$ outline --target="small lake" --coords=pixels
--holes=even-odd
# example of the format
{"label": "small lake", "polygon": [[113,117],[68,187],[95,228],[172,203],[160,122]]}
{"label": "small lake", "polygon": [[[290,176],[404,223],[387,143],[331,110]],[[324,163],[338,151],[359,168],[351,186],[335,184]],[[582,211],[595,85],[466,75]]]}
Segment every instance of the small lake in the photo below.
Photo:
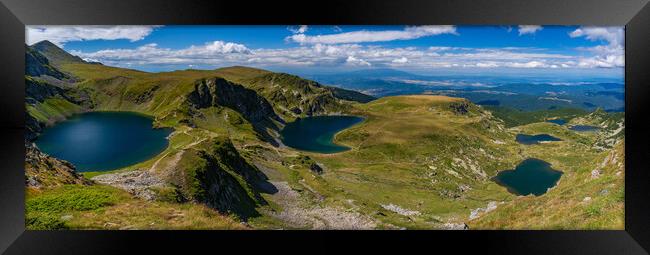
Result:
{"label": "small lake", "polygon": [[527,195],[532,194],[536,196],[539,196],[547,192],[548,188],[554,187],[557,183],[563,173],[562,172],[551,168],[549,163],[539,159],[534,158],[530,158],[523,161],[513,170],[507,170],[499,172],[492,180],[502,186],[506,187],[510,193],[521,195]]}
{"label": "small lake", "polygon": [[521,134],[517,134],[516,137],[516,141],[521,144],[529,145],[538,144],[539,142],[548,141],[561,141],[561,139],[552,136],[547,134],[531,135]]}
{"label": "small lake", "polygon": [[567,123],[567,121],[563,119],[559,119],[560,118],[556,119],[553,119],[545,121],[548,122],[553,123],[559,125],[563,125]]}
{"label": "small lake", "polygon": [[152,127],[153,118],[138,113],[124,112],[91,112],[77,115],[44,130],[36,141],[36,145],[44,152],[54,157],[68,161],[75,165],[78,172],[103,171],[117,169],[138,163],[153,157],[163,151],[168,145],[167,137],[173,130],[168,128],[156,129]]}
{"label": "small lake", "polygon": [[595,126],[585,125],[575,125],[568,128],[571,130],[581,132],[597,131],[601,128]]}
{"label": "small lake", "polygon": [[322,153],[335,153],[345,151],[350,148],[333,143],[333,139],[335,134],[343,130],[363,121],[363,118],[355,116],[316,116],[314,117],[300,118],[293,122],[287,124],[280,132],[282,142],[287,146],[300,150]]}

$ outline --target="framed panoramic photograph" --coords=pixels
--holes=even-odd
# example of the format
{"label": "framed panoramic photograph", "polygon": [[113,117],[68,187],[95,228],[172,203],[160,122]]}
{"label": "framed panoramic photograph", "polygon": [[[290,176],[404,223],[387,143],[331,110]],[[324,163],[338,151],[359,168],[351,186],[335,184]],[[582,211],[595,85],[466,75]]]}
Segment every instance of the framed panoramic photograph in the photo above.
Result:
{"label": "framed panoramic photograph", "polygon": [[259,249],[280,243],[329,242],[375,246],[384,240],[411,247],[423,246],[435,239],[439,246],[451,241],[475,243],[478,252],[550,254],[646,254],[650,245],[648,219],[648,136],[647,111],[650,7],[643,1],[550,1],[421,2],[385,3],[340,2],[318,10],[278,3],[250,7],[243,3],[148,1],[105,3],[97,1],[2,1],[3,69],[2,124],[5,145],[2,185],[2,250],[8,253],[122,253],[160,242],[158,249],[181,248],[184,242],[259,243]]}

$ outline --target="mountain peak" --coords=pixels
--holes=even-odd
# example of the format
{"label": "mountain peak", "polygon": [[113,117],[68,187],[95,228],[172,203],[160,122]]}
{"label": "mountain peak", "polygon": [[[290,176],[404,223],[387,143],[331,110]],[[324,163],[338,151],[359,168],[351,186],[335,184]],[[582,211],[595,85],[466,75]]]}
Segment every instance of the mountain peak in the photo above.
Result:
{"label": "mountain peak", "polygon": [[53,47],[61,49],[59,47],[50,41],[48,40],[43,40],[36,43],[31,46],[33,48],[38,48]]}
{"label": "mountain peak", "polygon": [[43,40],[29,47],[38,52],[44,56],[48,59],[50,63],[56,66],[67,63],[86,63],[80,57],[72,55],[59,47],[55,44],[47,40]]}

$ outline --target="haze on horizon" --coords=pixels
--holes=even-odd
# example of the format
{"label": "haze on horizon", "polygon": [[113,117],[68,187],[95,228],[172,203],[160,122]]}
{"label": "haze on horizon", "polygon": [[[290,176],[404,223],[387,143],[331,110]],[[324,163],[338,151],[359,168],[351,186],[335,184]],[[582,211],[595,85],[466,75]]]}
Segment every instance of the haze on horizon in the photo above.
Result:
{"label": "haze on horizon", "polygon": [[600,78],[622,81],[624,70],[624,27],[535,26],[303,26],[26,26],[26,43],[30,45],[43,40],[51,41],[65,50],[86,60],[100,62],[106,65],[156,72],[190,69],[212,69],[235,65],[248,66],[303,75],[330,74],[362,70],[394,69],[421,75],[448,75],[530,77],[558,77],[574,80]]}

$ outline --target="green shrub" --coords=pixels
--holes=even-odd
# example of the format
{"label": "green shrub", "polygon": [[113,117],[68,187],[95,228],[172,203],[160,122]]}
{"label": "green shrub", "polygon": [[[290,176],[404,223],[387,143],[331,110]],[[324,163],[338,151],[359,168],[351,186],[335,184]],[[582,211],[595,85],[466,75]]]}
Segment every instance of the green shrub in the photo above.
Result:
{"label": "green shrub", "polygon": [[54,230],[69,229],[61,219],[59,215],[55,213],[39,212],[28,212],[25,219],[26,223],[26,228],[30,230]]}
{"label": "green shrub", "polygon": [[65,185],[65,186],[52,190],[44,192],[43,194],[32,197],[28,197],[26,203],[26,210],[29,212],[57,212],[94,210],[105,206],[109,206],[115,203],[119,198],[111,187],[97,186]]}
{"label": "green shrub", "polygon": [[185,201],[182,194],[179,190],[178,188],[172,187],[166,186],[168,187],[156,187],[150,188],[156,193],[157,197],[157,200],[165,202],[180,203]]}
{"label": "green shrub", "polygon": [[597,216],[601,214],[601,210],[599,206],[595,205],[590,205],[585,209],[585,213],[589,216]]}
{"label": "green shrub", "polygon": [[120,195],[115,188],[104,186],[100,186],[64,185],[64,186],[49,190],[42,191],[42,193],[28,196],[26,200],[26,228],[33,230],[46,230],[67,229],[65,223],[61,218],[62,214],[77,211],[82,211],[95,210],[107,206],[113,205],[120,199]]}

